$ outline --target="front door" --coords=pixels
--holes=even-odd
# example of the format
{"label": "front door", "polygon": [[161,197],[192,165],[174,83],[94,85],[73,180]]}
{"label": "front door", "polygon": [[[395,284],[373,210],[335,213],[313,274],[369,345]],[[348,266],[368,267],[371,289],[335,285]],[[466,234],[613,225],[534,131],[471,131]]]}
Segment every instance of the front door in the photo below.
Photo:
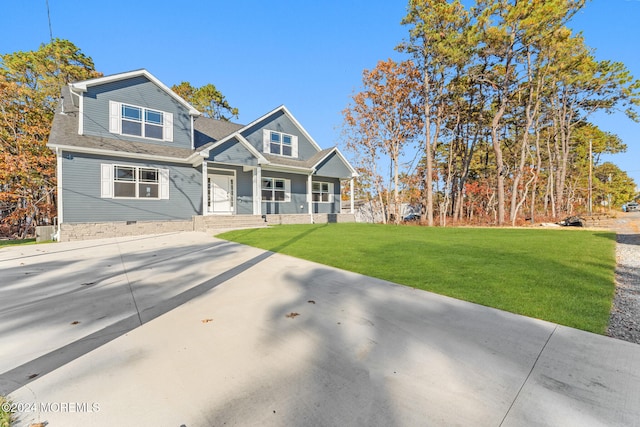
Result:
{"label": "front door", "polygon": [[234,179],[232,176],[220,175],[210,175],[208,179],[210,194],[209,212],[216,214],[234,214]]}

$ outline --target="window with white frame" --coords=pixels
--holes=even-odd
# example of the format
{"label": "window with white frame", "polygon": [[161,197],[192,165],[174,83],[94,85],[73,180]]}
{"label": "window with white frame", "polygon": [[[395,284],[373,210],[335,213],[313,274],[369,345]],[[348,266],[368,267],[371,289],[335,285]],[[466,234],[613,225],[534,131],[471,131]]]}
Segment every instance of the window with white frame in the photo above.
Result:
{"label": "window with white frame", "polygon": [[284,202],[288,202],[291,198],[290,189],[290,180],[285,179],[273,178],[262,178],[262,201]]}
{"label": "window with white frame", "polygon": [[263,151],[266,153],[280,156],[296,158],[298,157],[298,140],[297,136],[288,134],[281,132],[265,129],[263,132]]}
{"label": "window with white frame", "polygon": [[173,114],[157,110],[118,102],[110,101],[110,114],[109,131],[113,133],[163,141],[173,141]]}
{"label": "window with white frame", "polygon": [[334,201],[333,194],[333,183],[321,182],[312,182],[312,202],[325,202],[329,203]]}
{"label": "window with white frame", "polygon": [[101,198],[121,198],[144,199],[169,199],[169,173],[168,169],[161,169],[157,168],[125,165],[101,164],[101,177],[102,184],[101,191]]}

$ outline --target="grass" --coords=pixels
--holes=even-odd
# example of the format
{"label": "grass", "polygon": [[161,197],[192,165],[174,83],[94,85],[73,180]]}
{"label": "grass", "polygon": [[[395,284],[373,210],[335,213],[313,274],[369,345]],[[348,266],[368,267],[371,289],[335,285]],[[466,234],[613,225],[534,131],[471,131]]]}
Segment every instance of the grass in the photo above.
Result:
{"label": "grass", "polygon": [[0,240],[0,248],[7,246],[24,245],[29,244],[33,244],[37,243],[35,238],[31,238],[30,239],[26,239],[4,240]]}
{"label": "grass", "polygon": [[12,425],[13,419],[14,418],[12,413],[5,410],[5,408],[6,404],[10,403],[4,396],[0,396],[0,427],[9,427]]}
{"label": "grass", "polygon": [[606,330],[614,294],[615,248],[615,234],[610,232],[568,229],[436,228],[407,226],[352,224],[292,225],[268,228],[230,231],[217,237],[371,276],[452,297],[601,334]]}

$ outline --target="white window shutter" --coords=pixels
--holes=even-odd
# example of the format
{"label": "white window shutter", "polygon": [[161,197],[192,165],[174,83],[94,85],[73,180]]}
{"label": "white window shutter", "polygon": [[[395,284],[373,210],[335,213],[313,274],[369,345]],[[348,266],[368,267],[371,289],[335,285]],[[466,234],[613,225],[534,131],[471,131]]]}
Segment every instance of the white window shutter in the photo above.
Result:
{"label": "white window shutter", "polygon": [[285,179],[284,181],[285,187],[285,202],[290,202],[291,200],[291,182],[289,179]]}
{"label": "white window shutter", "polygon": [[334,201],[334,185],[333,183],[329,183],[328,185],[329,197],[329,202],[333,203]]}
{"label": "white window shutter", "polygon": [[298,136],[292,135],[292,157],[294,158],[298,158]]}
{"label": "white window shutter", "polygon": [[113,169],[114,169],[112,164],[101,164],[101,198],[113,198]]}
{"label": "white window shutter", "polygon": [[165,111],[164,116],[164,140],[167,141],[172,142],[173,140],[173,114],[171,113],[166,113]]}
{"label": "white window shutter", "polygon": [[160,199],[169,199],[169,191],[170,183],[169,170],[167,169],[161,169],[159,170],[160,174]]}
{"label": "white window shutter", "polygon": [[266,129],[263,129],[263,152],[266,153],[270,153],[270,131]]}
{"label": "white window shutter", "polygon": [[121,103],[113,101],[109,101],[109,132],[119,134],[121,133]]}

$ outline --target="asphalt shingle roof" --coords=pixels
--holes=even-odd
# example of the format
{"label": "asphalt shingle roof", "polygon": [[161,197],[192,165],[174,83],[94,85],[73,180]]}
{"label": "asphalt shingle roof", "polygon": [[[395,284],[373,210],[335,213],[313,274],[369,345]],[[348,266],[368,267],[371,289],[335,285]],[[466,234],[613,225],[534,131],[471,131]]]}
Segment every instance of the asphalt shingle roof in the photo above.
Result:
{"label": "asphalt shingle roof", "polygon": [[[205,117],[197,117],[194,121],[194,136],[196,149],[172,147],[151,142],[134,142],[120,138],[116,134],[105,137],[78,134],[78,108],[73,105],[70,89],[66,86],[62,88],[63,104],[64,109],[59,109],[54,118],[49,138],[49,144],[56,146],[76,147],[81,149],[102,150],[113,152],[172,158],[181,161],[185,161],[195,153],[204,150],[219,141],[245,127],[244,125]],[[334,149],[330,148],[319,151],[307,160],[298,160],[266,153],[261,153],[272,166],[294,167],[310,169]]]}

